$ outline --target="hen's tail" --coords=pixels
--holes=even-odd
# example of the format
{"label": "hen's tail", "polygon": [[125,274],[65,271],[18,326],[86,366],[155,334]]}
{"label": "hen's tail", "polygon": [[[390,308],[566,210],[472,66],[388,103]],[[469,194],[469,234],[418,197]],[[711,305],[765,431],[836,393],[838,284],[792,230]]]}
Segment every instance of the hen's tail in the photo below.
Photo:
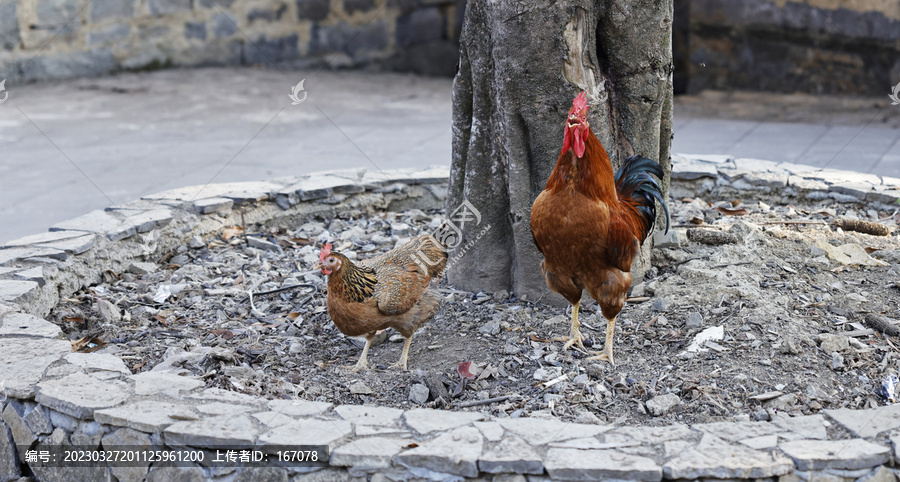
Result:
{"label": "hen's tail", "polygon": [[669,212],[662,195],[662,190],[657,180],[653,178],[651,174],[662,180],[663,174],[661,166],[655,161],[635,155],[628,158],[615,175],[616,188],[620,201],[633,207],[638,214],[643,227],[641,241],[645,239],[650,232],[656,219],[656,200],[662,205],[666,215],[666,233],[669,228]]}

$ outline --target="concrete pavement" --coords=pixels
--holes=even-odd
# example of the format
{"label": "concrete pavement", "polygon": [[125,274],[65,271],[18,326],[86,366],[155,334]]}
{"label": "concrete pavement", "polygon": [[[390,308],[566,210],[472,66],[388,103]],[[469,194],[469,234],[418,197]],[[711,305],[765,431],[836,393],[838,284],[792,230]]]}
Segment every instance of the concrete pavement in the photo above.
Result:
{"label": "concrete pavement", "polygon": [[[21,86],[5,85],[11,96],[0,108],[0,241],[45,231],[49,225],[109,205],[127,202],[147,194],[181,186],[217,182],[261,180],[319,170],[365,166],[374,170],[450,163],[451,80],[366,72],[292,72],[231,68],[225,69],[174,70]],[[761,95],[748,99],[700,97],[678,98],[673,152],[696,154],[719,154],[793,162],[900,177],[900,106],[807,97],[789,110],[789,116],[777,111],[790,103]],[[291,87],[304,78],[309,97],[301,105],[291,105]],[[760,99],[769,99],[769,109],[759,109]]]}

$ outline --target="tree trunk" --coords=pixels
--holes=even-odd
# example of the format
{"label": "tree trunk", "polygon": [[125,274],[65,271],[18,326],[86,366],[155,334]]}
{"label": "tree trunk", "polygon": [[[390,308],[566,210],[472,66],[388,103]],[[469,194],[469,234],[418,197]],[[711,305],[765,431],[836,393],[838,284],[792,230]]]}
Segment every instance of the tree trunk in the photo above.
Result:
{"label": "tree trunk", "polygon": [[[453,86],[453,154],[447,212],[452,212],[466,200],[477,210],[479,223],[471,222],[461,226],[462,235],[448,269],[449,282],[466,289],[492,292],[506,289],[532,300],[554,301],[538,269],[541,258],[533,244],[529,224],[531,205],[546,183],[562,147],[564,120],[575,96],[584,89],[589,94],[589,125],[611,156],[615,168],[632,153],[658,160],[665,170],[664,189],[668,193],[672,128],[672,58],[671,47],[673,0],[567,0],[532,2],[508,0],[485,1],[469,0],[461,38],[460,67]],[[632,271],[638,281],[649,262],[650,237]]]}

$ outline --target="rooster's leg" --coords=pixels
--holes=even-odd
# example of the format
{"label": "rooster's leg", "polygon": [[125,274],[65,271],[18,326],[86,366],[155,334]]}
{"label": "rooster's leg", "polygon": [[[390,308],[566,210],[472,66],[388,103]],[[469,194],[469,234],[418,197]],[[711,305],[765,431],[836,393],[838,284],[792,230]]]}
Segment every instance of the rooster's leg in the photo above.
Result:
{"label": "rooster's leg", "polygon": [[580,348],[585,349],[583,342],[584,338],[579,329],[580,325],[578,318],[578,313],[580,305],[580,300],[573,305],[572,313],[571,332],[571,337],[562,337],[554,338],[554,341],[564,341],[566,342],[562,350],[568,350],[573,344],[577,344]]}
{"label": "rooster's leg", "polygon": [[372,335],[367,335],[367,339],[360,358],[355,366],[349,367],[343,367],[350,369],[351,372],[357,372],[364,369],[368,368],[367,359],[367,355],[373,341],[375,333],[370,334]]}
{"label": "rooster's leg", "polygon": [[389,368],[399,368],[403,370],[403,371],[407,371],[408,353],[410,348],[412,337],[406,338],[405,342],[400,359],[396,363],[392,364]]}
{"label": "rooster's leg", "polygon": [[603,352],[601,354],[587,358],[587,360],[603,360],[607,361],[614,366],[613,351],[613,340],[616,318],[615,317],[607,320],[606,339]]}

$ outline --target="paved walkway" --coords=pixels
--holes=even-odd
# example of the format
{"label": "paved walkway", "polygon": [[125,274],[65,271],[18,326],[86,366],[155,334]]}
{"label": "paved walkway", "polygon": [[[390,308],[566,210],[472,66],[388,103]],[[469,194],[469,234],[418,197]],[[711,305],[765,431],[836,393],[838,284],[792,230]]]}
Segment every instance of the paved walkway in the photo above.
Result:
{"label": "paved walkway", "polygon": [[[450,163],[451,80],[356,72],[297,73],[250,69],[200,69],[167,71],[23,86],[6,85],[10,97],[0,108],[0,241],[45,231],[48,225],[106,206],[127,202],[150,193],[192,184],[269,179],[325,169],[363,166],[384,169]],[[697,154],[719,154],[793,162],[900,177],[900,106],[864,101],[754,94],[747,98],[711,94],[678,99],[674,152]],[[293,107],[288,96],[292,86],[305,77],[308,100]]]}

